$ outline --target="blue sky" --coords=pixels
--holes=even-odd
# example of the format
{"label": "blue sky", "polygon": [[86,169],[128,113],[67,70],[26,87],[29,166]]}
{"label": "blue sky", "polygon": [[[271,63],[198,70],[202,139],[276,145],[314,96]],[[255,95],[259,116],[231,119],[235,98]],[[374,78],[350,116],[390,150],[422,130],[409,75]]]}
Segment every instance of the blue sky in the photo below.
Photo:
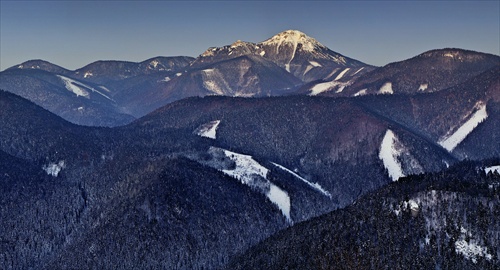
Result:
{"label": "blue sky", "polygon": [[367,63],[379,66],[409,58],[428,50],[449,47],[468,49],[500,55],[500,1],[295,1],[182,1],[105,1],[10,1],[0,0],[0,70],[33,59],[43,59],[69,69],[76,69],[97,60],[113,60],[142,61],[155,56],[171,56],[186,55],[196,57],[209,47],[226,45],[238,40],[260,42],[286,29],[295,29],[306,33],[334,51]]}

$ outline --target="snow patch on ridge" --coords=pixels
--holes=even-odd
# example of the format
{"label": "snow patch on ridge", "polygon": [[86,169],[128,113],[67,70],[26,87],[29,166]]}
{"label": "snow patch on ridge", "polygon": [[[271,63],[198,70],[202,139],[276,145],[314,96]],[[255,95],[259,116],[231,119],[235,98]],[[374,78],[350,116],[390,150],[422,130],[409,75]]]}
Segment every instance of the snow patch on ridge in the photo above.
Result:
{"label": "snow patch on ridge", "polygon": [[196,134],[202,137],[210,138],[212,139],[216,139],[216,131],[221,121],[219,120],[215,120],[202,125],[196,130]]}
{"label": "snow patch on ridge", "polygon": [[347,83],[335,81],[329,81],[331,82],[326,82],[317,84],[312,87],[311,90],[310,96],[314,96],[319,94],[330,90],[338,86],[336,93],[338,93],[342,92],[344,88],[350,84],[351,83]]}
{"label": "snow patch on ridge", "polygon": [[363,89],[354,94],[355,98],[357,96],[362,96],[367,94],[367,89]]}
{"label": "snow patch on ridge", "polygon": [[324,189],[323,189],[321,185],[317,183],[312,183],[307,180],[294,172],[283,166],[273,162],[271,162],[272,164],[285,171],[291,174],[308,185],[312,188],[318,191],[331,199],[332,197],[330,193]]}
{"label": "snow patch on ridge", "polygon": [[380,148],[379,157],[382,161],[385,167],[388,171],[389,175],[393,181],[397,181],[400,177],[404,177],[404,176],[401,164],[398,160],[398,158],[401,154],[401,152],[396,146],[397,137],[395,135],[392,130],[388,129],[385,134],[382,142]]}
{"label": "snow patch on ridge", "polygon": [[394,93],[392,88],[392,84],[391,82],[387,82],[380,88],[378,93],[381,94],[392,94]]}
{"label": "snow patch on ridge", "polygon": [[479,101],[475,106],[475,111],[469,119],[462,125],[454,131],[450,130],[446,135],[441,138],[438,142],[442,147],[451,152],[482,122],[488,117],[485,104]]}

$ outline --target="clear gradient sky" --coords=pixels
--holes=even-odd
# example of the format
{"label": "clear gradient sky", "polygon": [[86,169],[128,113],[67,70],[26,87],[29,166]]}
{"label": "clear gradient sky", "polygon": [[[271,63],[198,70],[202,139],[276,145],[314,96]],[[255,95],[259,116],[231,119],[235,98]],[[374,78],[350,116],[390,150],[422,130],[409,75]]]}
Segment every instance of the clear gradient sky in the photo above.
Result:
{"label": "clear gradient sky", "polygon": [[407,59],[428,50],[449,47],[462,48],[500,55],[500,1],[297,1],[182,1],[10,1],[0,0],[0,71],[30,59],[42,59],[73,70],[97,60],[111,60],[142,61],[155,56],[175,56],[184,55],[196,57],[209,47],[227,45],[239,39],[244,41],[259,42],[287,29],[295,29],[306,33],[334,51],[369,64],[381,66],[391,62]]}

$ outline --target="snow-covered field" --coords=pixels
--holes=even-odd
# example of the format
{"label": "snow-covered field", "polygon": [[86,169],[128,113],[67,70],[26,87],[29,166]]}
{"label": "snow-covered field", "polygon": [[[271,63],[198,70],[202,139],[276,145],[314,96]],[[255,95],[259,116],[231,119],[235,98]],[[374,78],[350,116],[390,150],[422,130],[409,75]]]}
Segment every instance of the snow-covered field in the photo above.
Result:
{"label": "snow-covered field", "polygon": [[404,176],[402,168],[398,158],[401,154],[400,150],[396,148],[396,142],[397,138],[391,129],[387,130],[380,147],[379,157],[382,161],[385,167],[388,171],[389,175],[393,181],[395,181]]}

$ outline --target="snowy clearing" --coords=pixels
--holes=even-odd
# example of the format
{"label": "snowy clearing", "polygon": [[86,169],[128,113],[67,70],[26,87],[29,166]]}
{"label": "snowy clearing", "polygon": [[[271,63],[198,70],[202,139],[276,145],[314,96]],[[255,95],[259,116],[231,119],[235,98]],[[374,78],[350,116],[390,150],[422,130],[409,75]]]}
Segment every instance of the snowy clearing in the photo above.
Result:
{"label": "snowy clearing", "polygon": [[57,177],[61,170],[66,167],[65,162],[66,161],[62,160],[57,163],[50,163],[47,165],[45,165],[41,168],[49,175],[53,175],[51,176]]}
{"label": "snowy clearing", "polygon": [[225,155],[230,159],[236,163],[236,168],[233,170],[221,170],[225,173],[230,176],[240,180],[243,184],[248,184],[252,181],[252,175],[257,175],[263,177],[261,178],[266,178],[269,171],[268,169],[261,165],[252,158],[252,156],[240,154],[226,150],[223,150]]}
{"label": "snowy clearing", "polygon": [[397,158],[401,155],[401,151],[395,147],[397,138],[396,137],[392,130],[388,129],[385,134],[382,142],[380,147],[379,158],[382,160],[385,167],[388,171],[389,175],[393,181],[397,181],[400,177],[404,177],[403,171],[400,163]]}
{"label": "snowy clearing", "polygon": [[59,75],[57,75],[64,83],[67,90],[71,91],[73,93],[78,96],[82,96],[88,98],[89,98],[89,93],[84,89],[78,86],[75,81],[66,77]]}
{"label": "snowy clearing", "polygon": [[216,131],[220,123],[220,120],[215,120],[202,125],[196,130],[196,134],[202,137],[210,138],[212,139],[216,139]]}
{"label": "snowy clearing", "polygon": [[269,192],[267,193],[267,197],[275,204],[276,204],[282,213],[286,218],[288,222],[292,222],[290,215],[290,210],[291,206],[290,202],[290,198],[287,193],[275,185],[271,183]]}
{"label": "snowy clearing", "polygon": [[442,147],[451,152],[483,121],[487,119],[488,115],[486,109],[486,105],[480,102],[476,104],[475,108],[477,111],[461,126],[454,132],[450,136],[451,130],[442,138],[438,142]]}
{"label": "snowy clearing", "polygon": [[294,172],[283,166],[273,162],[271,162],[272,164],[285,171],[291,174],[308,185],[312,188],[318,191],[324,195],[330,198],[332,198],[330,193],[322,188],[322,186],[317,183],[312,183],[307,180]]}

